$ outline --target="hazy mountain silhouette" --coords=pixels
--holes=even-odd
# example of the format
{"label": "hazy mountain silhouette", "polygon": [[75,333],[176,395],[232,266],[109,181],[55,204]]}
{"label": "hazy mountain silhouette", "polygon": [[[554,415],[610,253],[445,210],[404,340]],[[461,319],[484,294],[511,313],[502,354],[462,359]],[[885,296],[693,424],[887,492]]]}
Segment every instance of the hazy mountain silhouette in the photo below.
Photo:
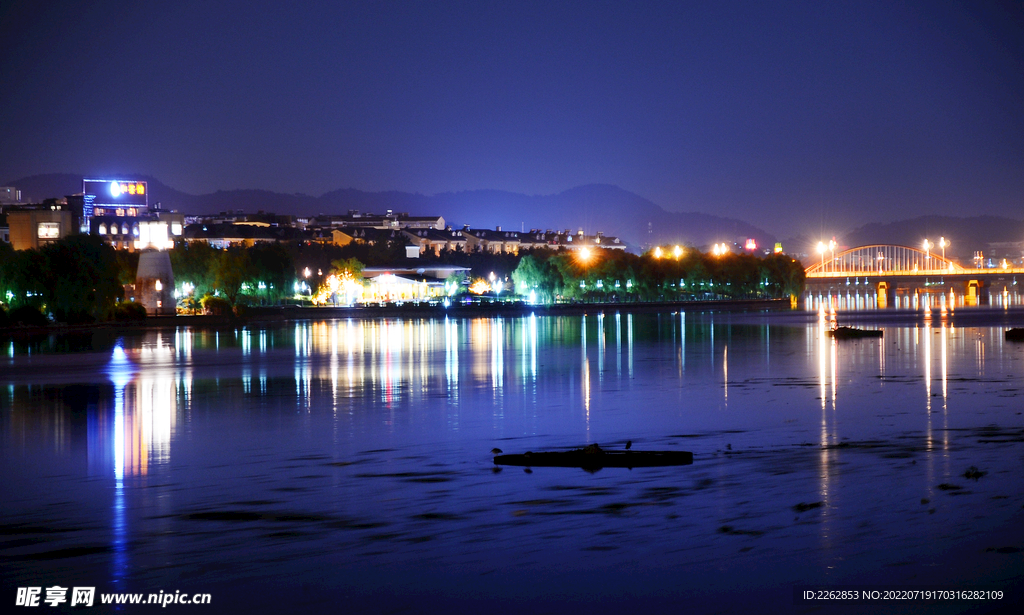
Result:
{"label": "hazy mountain silhouette", "polygon": [[[577,231],[581,228],[588,234],[599,232],[619,237],[635,250],[654,243],[702,246],[721,241],[731,242],[754,238],[760,245],[769,246],[776,240],[771,234],[743,221],[708,214],[668,212],[649,200],[615,186],[599,184],[576,187],[557,194],[534,196],[495,190],[480,190],[428,195],[400,192],[366,192],[350,188],[331,191],[318,197],[301,194],[285,194],[262,190],[230,190],[201,195],[191,195],[174,189],[152,177],[131,175],[148,182],[151,204],[160,203],[163,208],[195,214],[237,210],[252,212],[260,210],[282,214],[305,215],[344,213],[350,210],[383,214],[388,209],[413,215],[440,215],[453,227],[468,225],[481,228],[503,227],[508,230],[552,229]],[[82,176],[69,174],[50,174],[33,176],[4,183],[21,189],[25,202],[81,193]]]}
{"label": "hazy mountain silhouette", "polygon": [[885,224],[870,223],[845,233],[840,239],[842,244],[851,247],[874,244],[891,244],[915,247],[921,247],[925,238],[936,245],[935,251],[939,252],[938,243],[941,236],[951,243],[945,250],[946,257],[954,257],[965,263],[969,262],[976,250],[984,251],[986,255],[1004,257],[1007,249],[993,244],[1017,244],[1016,256],[1020,256],[1020,245],[1024,237],[1024,221],[992,216],[952,217],[930,215]]}

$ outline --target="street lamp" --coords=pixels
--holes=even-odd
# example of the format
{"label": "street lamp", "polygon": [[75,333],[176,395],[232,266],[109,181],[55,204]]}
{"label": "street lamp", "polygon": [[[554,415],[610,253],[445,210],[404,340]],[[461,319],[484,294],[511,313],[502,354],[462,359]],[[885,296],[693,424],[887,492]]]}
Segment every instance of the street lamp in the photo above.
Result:
{"label": "street lamp", "polygon": [[929,250],[934,245],[927,239],[925,239],[923,245],[926,254],[925,269],[928,270],[928,262],[930,258],[930,254]]}
{"label": "street lamp", "polygon": [[940,237],[940,242],[939,244],[942,251],[942,256],[944,262],[945,260],[944,251],[945,247],[950,244],[943,238],[945,237]]}
{"label": "street lamp", "polygon": [[579,250],[578,255],[579,260],[584,264],[584,278],[580,281],[581,287],[585,289],[585,283],[589,273],[589,263],[592,257],[592,253],[590,249],[586,247],[584,247]]}

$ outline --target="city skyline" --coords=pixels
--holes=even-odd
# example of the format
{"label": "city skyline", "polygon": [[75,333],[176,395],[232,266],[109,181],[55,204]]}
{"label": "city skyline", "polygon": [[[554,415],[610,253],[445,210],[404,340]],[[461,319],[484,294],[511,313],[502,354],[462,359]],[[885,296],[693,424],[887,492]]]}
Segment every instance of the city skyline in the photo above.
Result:
{"label": "city skyline", "polygon": [[[863,221],[883,222],[925,214],[1017,216],[1024,193],[1024,132],[1021,10],[997,3],[921,3],[895,7],[886,5],[734,2],[711,6],[658,3],[374,4],[286,7],[275,4],[187,3],[166,9],[109,1],[86,7],[15,2],[0,11],[11,31],[0,46],[0,69],[10,88],[0,119],[0,169],[5,181],[34,174],[72,172],[92,176],[149,175],[192,195],[242,188],[317,195],[340,188],[432,194],[486,189],[553,195],[578,185],[615,184],[673,212],[698,212],[745,220],[781,237],[830,235]],[[54,44],[70,33],[75,45]]]}

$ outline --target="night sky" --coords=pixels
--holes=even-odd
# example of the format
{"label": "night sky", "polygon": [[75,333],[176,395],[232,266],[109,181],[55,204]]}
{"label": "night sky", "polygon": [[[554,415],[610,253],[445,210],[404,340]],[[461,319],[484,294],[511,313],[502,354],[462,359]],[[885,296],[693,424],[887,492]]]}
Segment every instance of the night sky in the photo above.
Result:
{"label": "night sky", "polygon": [[165,2],[0,2],[0,182],[40,173],[146,174],[191,194],[246,187],[316,195],[339,188],[435,193],[489,188],[545,195],[588,183],[616,184],[673,211],[697,211],[744,219],[781,236],[928,214],[1022,216],[1024,198],[1024,11],[1020,3],[820,1],[712,2],[528,1],[347,2],[187,1]]}

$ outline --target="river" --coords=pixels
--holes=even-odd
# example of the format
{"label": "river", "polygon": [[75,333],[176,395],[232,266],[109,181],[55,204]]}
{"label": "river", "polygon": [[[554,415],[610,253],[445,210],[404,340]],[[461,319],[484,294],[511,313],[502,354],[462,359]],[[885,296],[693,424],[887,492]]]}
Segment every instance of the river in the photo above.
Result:
{"label": "river", "polygon": [[[1003,591],[1003,599],[873,602],[870,612],[983,612],[1021,603],[1024,564],[1024,345],[1003,341],[1004,325],[1021,314],[980,309],[897,318],[878,312],[859,315],[858,326],[884,329],[884,338],[833,341],[816,313],[695,311],[480,318],[335,319],[216,329],[168,328],[122,333],[98,332],[5,341],[0,353],[0,596],[11,604],[24,587],[95,587],[97,592],[210,594],[211,606],[178,606],[195,612],[435,612],[476,608],[488,613],[591,612],[842,612],[840,603],[796,599],[797,592],[820,589],[971,589]],[[517,468],[494,465],[492,447],[508,453],[568,449],[596,443],[607,450],[623,449],[629,440],[633,450],[692,450],[693,465],[634,469]]]}

